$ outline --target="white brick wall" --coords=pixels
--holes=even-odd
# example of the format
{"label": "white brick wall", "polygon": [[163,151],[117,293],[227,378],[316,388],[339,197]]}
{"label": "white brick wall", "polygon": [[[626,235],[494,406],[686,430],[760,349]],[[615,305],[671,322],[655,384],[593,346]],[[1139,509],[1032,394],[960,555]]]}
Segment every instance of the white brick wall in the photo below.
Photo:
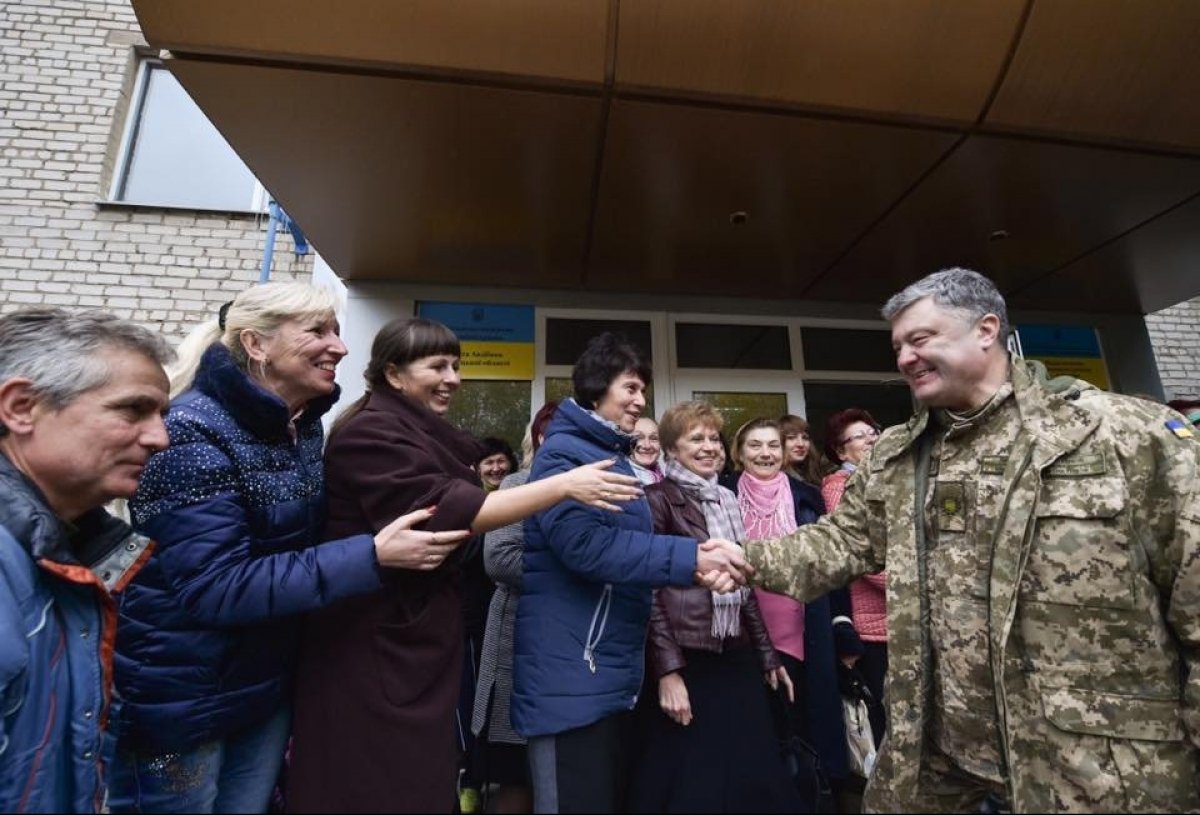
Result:
{"label": "white brick wall", "polygon": [[1168,399],[1183,398],[1200,398],[1200,297],[1147,316],[1146,321],[1164,389]]}
{"label": "white brick wall", "polygon": [[[0,313],[31,303],[107,308],[176,337],[258,277],[266,226],[253,216],[100,205],[110,181],[135,67],[134,45],[142,40],[140,30],[127,0],[0,0]],[[1200,394],[1200,302],[1200,298],[1146,318],[1168,398]],[[311,257],[295,261],[290,235],[278,235],[272,279],[310,279]]]}
{"label": "white brick wall", "polygon": [[[136,63],[133,46],[142,37],[128,0],[9,0],[0,3],[0,313],[31,303],[106,308],[177,338],[259,276],[267,222],[252,215],[137,208],[102,204],[110,179]],[[290,234],[279,232],[272,279],[309,279],[312,269],[311,256],[296,261]]]}

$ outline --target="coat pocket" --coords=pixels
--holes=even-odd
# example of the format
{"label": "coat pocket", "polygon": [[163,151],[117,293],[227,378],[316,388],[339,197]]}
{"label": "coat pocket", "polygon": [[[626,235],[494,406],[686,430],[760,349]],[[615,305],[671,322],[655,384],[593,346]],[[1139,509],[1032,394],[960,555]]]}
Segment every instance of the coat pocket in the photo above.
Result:
{"label": "coat pocket", "polygon": [[1022,577],[1021,594],[1024,599],[1057,604],[1129,609],[1135,606],[1126,509],[1128,494],[1124,480],[1118,477],[1093,478],[1046,478],[1039,493],[1034,535],[1026,568]]}
{"label": "coat pocket", "polygon": [[[1184,738],[1180,700],[1165,698],[1152,698],[1070,688],[1044,689],[1042,699],[1045,716],[1058,732],[1047,741],[1054,744],[1070,738],[1069,746],[1059,750],[1058,778],[1072,782],[1076,793],[1103,790],[1111,796],[1119,790],[1120,800],[1113,798],[1103,801],[1104,807],[1129,812],[1194,811],[1200,802],[1200,773],[1195,750]],[[1064,802],[1074,805],[1097,804],[1097,800],[1074,800],[1064,792]]]}

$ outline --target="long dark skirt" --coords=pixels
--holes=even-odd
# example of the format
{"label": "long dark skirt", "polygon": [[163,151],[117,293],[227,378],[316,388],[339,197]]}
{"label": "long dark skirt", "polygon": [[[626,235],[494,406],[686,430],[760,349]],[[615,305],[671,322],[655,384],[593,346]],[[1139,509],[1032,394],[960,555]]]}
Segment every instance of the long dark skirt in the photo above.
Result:
{"label": "long dark skirt", "polygon": [[684,650],[688,665],[682,672],[693,713],[693,720],[686,728],[675,723],[657,706],[657,683],[648,683],[641,752],[633,769],[628,811],[652,813],[798,812],[802,804],[783,766],[769,706],[768,690],[756,654],[750,649],[737,649],[719,655],[702,651]]}

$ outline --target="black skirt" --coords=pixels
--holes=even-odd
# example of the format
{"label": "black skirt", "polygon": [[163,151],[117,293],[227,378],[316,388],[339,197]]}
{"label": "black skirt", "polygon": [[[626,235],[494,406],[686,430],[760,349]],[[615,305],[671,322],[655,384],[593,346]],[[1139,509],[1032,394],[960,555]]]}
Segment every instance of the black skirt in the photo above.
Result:
{"label": "black skirt", "polygon": [[756,653],[747,647],[719,654],[685,649],[687,666],[682,672],[694,717],[687,727],[676,724],[658,706],[657,682],[648,682],[639,730],[641,737],[634,766],[628,806],[630,812],[659,813],[800,812],[802,803],[784,768],[769,703],[769,692]]}

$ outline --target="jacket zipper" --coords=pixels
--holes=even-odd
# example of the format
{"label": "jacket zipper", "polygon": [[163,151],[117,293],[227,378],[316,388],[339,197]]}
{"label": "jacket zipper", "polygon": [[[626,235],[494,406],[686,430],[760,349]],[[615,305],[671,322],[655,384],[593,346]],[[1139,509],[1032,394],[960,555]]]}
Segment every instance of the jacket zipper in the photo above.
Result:
{"label": "jacket zipper", "polygon": [[585,643],[583,658],[592,674],[596,674],[595,650],[602,638],[611,606],[612,584],[605,583],[603,589],[594,611]]}
{"label": "jacket zipper", "polygon": [[[996,656],[993,652],[993,638],[989,634],[988,639],[989,658],[993,674],[993,683],[997,691],[994,695],[1000,742],[1004,764],[1005,785],[1010,807],[1015,806],[1015,788],[1012,782],[1010,748],[1007,732],[1007,706],[1004,693],[1004,666],[997,664]],[[1000,513],[1000,518],[1007,518],[1015,487],[1029,467],[1033,456],[1032,444],[1027,451],[1014,477]],[[1041,485],[1035,492],[1023,539],[1023,548],[1029,545],[1036,519],[1036,508]],[[988,595],[989,619],[992,602],[991,593],[991,570],[994,563],[996,538],[992,538],[992,560],[989,564]],[[1019,590],[1020,573],[1018,573],[1018,585],[1015,590]],[[1000,531],[997,526],[996,536]]]}

